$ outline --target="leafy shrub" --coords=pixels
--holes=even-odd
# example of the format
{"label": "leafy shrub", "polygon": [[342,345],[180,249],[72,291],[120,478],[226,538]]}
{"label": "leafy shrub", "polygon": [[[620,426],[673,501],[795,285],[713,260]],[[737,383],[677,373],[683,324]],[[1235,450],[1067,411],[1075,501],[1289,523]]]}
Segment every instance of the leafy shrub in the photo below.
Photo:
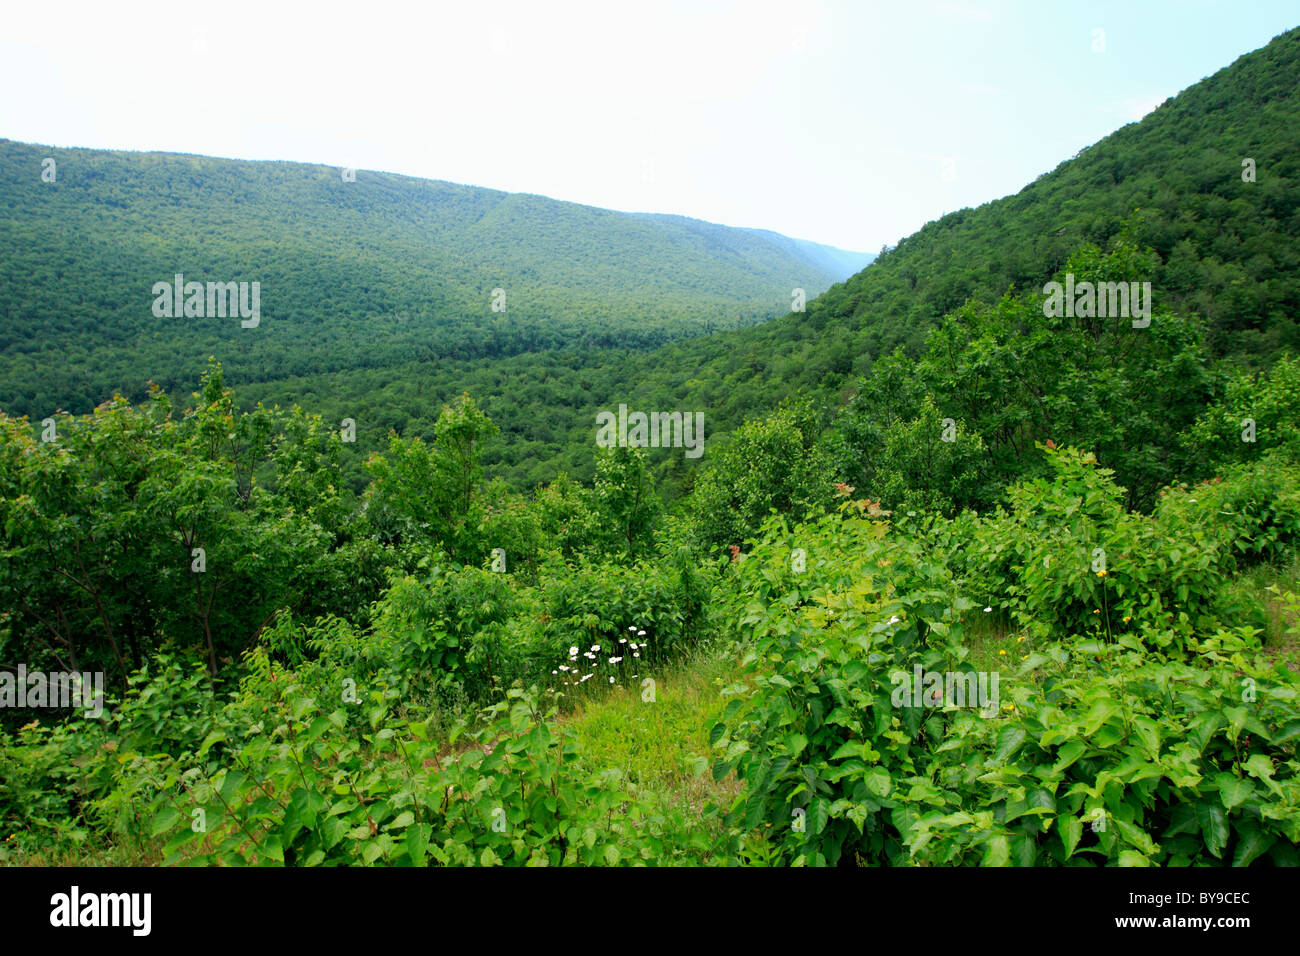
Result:
{"label": "leafy shrub", "polygon": [[1226,480],[1166,491],[1153,517],[1126,511],[1122,491],[1090,456],[1071,449],[1044,449],[1053,476],[1021,482],[1008,491],[1010,510],[979,517],[968,513],[950,521],[922,522],[919,532],[934,542],[976,599],[1005,610],[1024,632],[1042,641],[1081,636],[1114,639],[1119,634],[1141,631],[1145,642],[1170,654],[1182,654],[1191,633],[1242,623],[1246,610],[1229,605],[1221,585],[1223,578],[1252,556],[1278,557],[1292,545],[1300,525],[1300,502],[1293,467],[1271,461],[1243,467]]}
{"label": "leafy shrub", "polygon": [[[702,836],[688,837],[680,815],[624,790],[618,770],[593,771],[583,768],[577,746],[551,711],[540,707],[536,690],[510,689],[505,700],[486,709],[482,728],[469,733],[462,724],[450,737],[454,746],[465,732],[469,745],[458,752],[442,753],[421,721],[385,722],[383,705],[373,710],[370,731],[359,735],[343,732],[348,718],[338,710],[325,712],[293,684],[274,699],[274,714],[236,741],[219,732],[206,740],[193,767],[173,766],[164,781],[181,793],[160,798],[155,809],[153,831],[167,837],[168,862],[303,865],[599,865],[661,863],[696,858],[706,845]],[[211,748],[222,740],[230,745],[234,763],[213,759]]]}
{"label": "leafy shrub", "polygon": [[1113,645],[1090,641],[1070,650],[1056,644],[1024,661],[1021,674],[1042,668],[1041,682],[1016,683],[1012,716],[994,722],[964,715],[953,725],[951,737],[926,774],[895,807],[893,818],[907,847],[906,862],[934,865],[1226,865],[1243,866],[1259,860],[1279,865],[1300,865],[1300,766],[1294,749],[1300,734],[1296,703],[1300,682],[1287,668],[1248,661],[1242,654],[1249,641],[1229,631],[1196,643],[1207,667],[1154,658],[1134,636]]}
{"label": "leafy shrub", "polygon": [[[974,605],[951,591],[951,575],[927,562],[916,542],[887,538],[884,522],[844,512],[789,531],[773,521],[762,543],[739,562],[728,607],[748,653],[745,663],[752,685],[727,705],[710,738],[719,755],[712,772],[719,780],[734,769],[747,787],[727,816],[737,833],[730,852],[740,852],[739,833],[771,826],[769,837],[782,861],[813,865],[881,859],[900,852],[899,835],[884,813],[894,780],[914,776],[928,749],[942,744],[945,720],[916,707],[893,708],[891,684],[879,676],[890,666],[909,672],[915,663],[929,670],[958,670],[967,652],[960,645],[960,615]],[[795,570],[795,546],[806,552],[804,571]]]}
{"label": "leafy shrub", "polygon": [[130,675],[129,689],[122,700],[105,699],[103,713],[96,718],[79,711],[56,725],[32,721],[13,736],[0,732],[0,762],[6,786],[0,789],[0,818],[5,829],[22,834],[23,843],[35,846],[66,838],[77,844],[85,838],[87,827],[98,826],[136,829],[138,837],[139,817],[154,794],[137,795],[140,785],[133,777],[134,764],[141,755],[178,757],[198,747],[211,730],[216,710],[210,681],[201,663],[186,666],[161,653],[153,664]]}
{"label": "leafy shrub", "polygon": [[[729,859],[804,865],[1088,865],[1300,864],[1300,763],[1296,756],[1300,679],[1285,667],[1253,658],[1254,628],[1187,627],[1179,633],[1183,654],[1170,656],[1160,620],[1145,618],[1107,641],[1089,638],[1051,618],[1068,639],[1027,655],[1016,675],[1002,674],[1002,706],[977,712],[951,705],[922,708],[892,698],[890,685],[918,664],[928,671],[967,671],[960,622],[972,603],[960,594],[960,583],[912,538],[890,537],[883,522],[847,515],[792,528],[771,521],[762,540],[734,565],[725,608],[748,652],[745,679],[711,733],[718,779],[735,770],[745,788],[726,813]],[[1054,520],[1069,519],[1067,541],[1115,540],[1115,525],[1150,529],[1156,522],[1125,514],[1113,489],[1079,455],[1068,453],[1057,464],[1059,481],[1024,484],[1014,512],[985,525],[966,517],[958,525],[976,532],[1001,523],[1035,517],[1045,538]],[[1029,577],[1018,593],[1021,612],[1052,614],[1055,587]],[[807,550],[804,571],[796,571],[795,546]],[[1171,582],[1152,583],[1148,594],[1167,595]],[[952,525],[912,522],[941,534]],[[1031,543],[1028,547],[1068,549],[1068,544]]]}
{"label": "leafy shrub", "polygon": [[1300,467],[1280,454],[1271,454],[1258,461],[1232,467],[1219,477],[1189,488],[1185,485],[1173,486],[1162,495],[1156,514],[1160,527],[1170,536],[1179,533],[1206,542],[1224,553],[1223,570],[1228,572],[1264,561],[1276,560],[1293,551],[1300,540]]}

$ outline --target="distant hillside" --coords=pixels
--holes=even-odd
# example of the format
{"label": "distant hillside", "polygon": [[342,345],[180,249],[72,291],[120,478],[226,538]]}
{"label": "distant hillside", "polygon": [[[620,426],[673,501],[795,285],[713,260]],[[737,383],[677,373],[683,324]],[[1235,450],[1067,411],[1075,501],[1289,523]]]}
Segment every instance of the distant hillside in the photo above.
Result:
{"label": "distant hillside", "polygon": [[874,254],[851,252],[805,240],[791,239],[774,233],[764,232],[774,243],[789,243],[794,250],[805,258],[822,265],[828,271],[835,275],[838,282],[846,279],[863,269],[878,257]]}
{"label": "distant hillside", "polygon": [[[947,215],[900,242],[863,271],[808,303],[807,312],[710,339],[670,345],[652,355],[630,357],[613,381],[634,383],[622,400],[653,405],[655,395],[672,395],[680,405],[707,409],[716,435],[800,389],[845,390],[881,356],[900,346],[917,353],[933,323],[971,297],[994,300],[1009,289],[1038,290],[1083,242],[1105,246],[1129,220],[1135,240],[1154,249],[1161,262],[1150,279],[1157,304],[1206,321],[1210,348],[1217,355],[1250,366],[1267,366],[1282,350],[1300,351],[1300,29],[1290,31],[1167,101],[1140,122],[1125,126],[1009,197]],[[1254,160],[1255,182],[1242,181],[1246,159]],[[1067,105],[1054,121],[1069,121]]]}
{"label": "distant hillside", "polygon": [[[1280,351],[1300,349],[1300,30],[1293,29],[1045,174],[1017,194],[931,222],[861,271],[812,299],[813,285],[770,275],[768,289],[788,310],[790,289],[801,284],[810,294],[806,312],[727,332],[737,313],[685,278],[710,269],[727,277],[729,294],[740,295],[751,250],[770,246],[789,264],[799,241],[670,217],[621,214],[559,204],[568,219],[619,236],[619,254],[645,259],[637,281],[677,291],[679,312],[642,303],[638,285],[585,285],[583,303],[623,302],[623,312],[586,312],[556,296],[557,310],[530,323],[494,325],[485,303],[496,278],[464,292],[487,253],[454,275],[450,265],[504,244],[512,223],[533,222],[550,201],[380,176],[365,194],[339,187],[334,169],[259,165],[180,157],[101,155],[127,175],[157,175],[170,184],[151,208],[165,226],[136,223],[129,234],[168,276],[178,240],[205,252],[186,261],[231,267],[276,250],[251,223],[269,215],[265,199],[293,188],[305,198],[298,206],[279,197],[270,207],[294,228],[276,227],[275,236],[311,239],[303,269],[289,256],[301,306],[273,333],[288,340],[282,349],[238,337],[238,322],[202,342],[226,364],[240,403],[297,401],[329,420],[357,419],[357,458],[380,446],[385,431],[430,436],[441,404],[468,390],[502,430],[484,457],[490,473],[521,489],[563,471],[587,480],[593,475],[595,412],[616,407],[705,411],[706,460],[730,430],[800,390],[817,394],[825,405],[848,396],[879,357],[900,346],[918,353],[935,322],[969,298],[994,300],[1010,289],[1039,289],[1084,241],[1106,246],[1128,220],[1135,239],[1154,248],[1161,261],[1151,279],[1156,306],[1204,318],[1213,352],[1247,366],[1267,366]],[[0,263],[3,315],[28,315],[22,338],[6,320],[0,379],[5,395],[36,389],[48,404],[75,384],[121,379],[133,383],[181,368],[178,388],[194,389],[201,359],[188,342],[147,323],[147,287],[131,321],[101,322],[89,336],[71,316],[121,315],[121,301],[101,294],[92,278],[119,282],[114,245],[94,230],[131,216],[123,202],[74,202],[13,183],[9,158],[0,201],[26,212],[0,222],[6,244],[24,264]],[[203,241],[183,231],[198,228],[189,184],[213,184],[215,168],[257,176],[257,184],[225,182],[222,217],[203,223]],[[656,472],[671,496],[690,487],[698,464],[666,451],[652,451]],[[442,272],[421,268],[420,230],[460,230],[456,244],[439,246]],[[522,236],[509,261],[526,264],[543,242],[564,265],[577,258],[561,241]],[[458,303],[444,323],[413,307],[412,285],[433,302],[439,294]],[[39,168],[38,149],[0,143],[0,157],[20,153],[24,178]],[[593,240],[586,258],[607,272],[619,263]],[[536,298],[554,276],[521,266]],[[684,339],[646,351],[647,330]],[[365,301],[364,321],[346,320],[346,304]],[[533,313],[511,292],[511,320]],[[425,343],[434,330],[456,347],[439,350]],[[1255,182],[1242,181],[1244,158],[1254,160]],[[702,326],[724,332],[683,340]],[[343,222],[366,242],[345,241]],[[695,298],[714,305],[681,312]],[[573,315],[613,315],[597,323]],[[1053,121],[1069,122],[1068,104]]]}
{"label": "distant hillside", "polygon": [[[1010,288],[1039,289],[1083,241],[1105,245],[1131,219],[1138,240],[1154,247],[1162,261],[1152,280],[1155,302],[1206,319],[1214,351],[1246,365],[1265,365],[1282,350],[1300,347],[1300,29],[1279,37],[1057,167],[1013,196],[949,214],[904,240],[857,274],[808,302],[807,310],[751,328],[666,345],[654,351],[597,352],[577,349],[450,362],[413,358],[402,367],[366,368],[257,382],[240,391],[240,400],[297,401],[333,420],[351,414],[374,448],[387,428],[430,436],[440,405],[467,389],[502,429],[486,459],[490,471],[523,488],[561,472],[591,478],[595,412],[626,402],[631,408],[704,410],[708,449],[748,417],[761,415],[798,390],[820,394],[823,402],[846,398],[877,358],[899,346],[919,353],[930,327],[969,297],[995,299]],[[696,466],[677,454],[655,451],[656,470],[671,495],[690,487]],[[1242,182],[1243,158],[1255,159],[1256,183]]]}
{"label": "distant hillside", "polygon": [[[149,377],[168,388],[191,389],[209,354],[222,358],[231,384],[362,370],[382,370],[414,359],[438,362],[500,357],[546,349],[646,348],[698,334],[754,324],[788,311],[793,288],[803,288],[811,299],[843,275],[834,250],[755,230],[728,228],[681,217],[628,214],[518,194],[361,170],[348,182],[339,168],[291,163],[249,162],[176,154],[64,149],[0,140],[0,406],[11,413],[45,415],[57,407],[83,412],[118,390],[139,398]],[[254,330],[231,318],[166,318],[153,315],[153,285],[181,273],[187,281],[260,283],[260,322]],[[44,158],[54,159],[53,181],[42,180]]]}
{"label": "distant hillside", "polygon": [[[849,251],[835,247],[785,236],[768,230],[746,229],[740,231],[749,233],[758,238],[761,250],[770,245],[786,251],[792,257],[810,262],[820,267],[837,281],[842,281],[863,269],[875,259],[875,255]],[[738,246],[735,229],[683,217],[658,214],[635,214],[637,218],[661,222],[668,222],[699,237],[702,242],[715,246]]]}

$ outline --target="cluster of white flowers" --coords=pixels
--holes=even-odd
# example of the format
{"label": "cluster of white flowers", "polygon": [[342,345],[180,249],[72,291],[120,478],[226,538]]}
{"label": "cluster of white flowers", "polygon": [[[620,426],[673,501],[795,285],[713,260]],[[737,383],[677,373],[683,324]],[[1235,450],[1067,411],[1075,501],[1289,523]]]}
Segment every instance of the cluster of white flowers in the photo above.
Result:
{"label": "cluster of white flowers", "polygon": [[[583,651],[576,645],[569,648],[568,661],[552,670],[552,676],[564,675],[563,686],[579,686],[595,675],[595,668],[599,666],[600,644],[594,644],[587,650]],[[633,625],[628,628],[630,637],[620,637],[618,643],[626,647],[610,649],[619,652],[607,656],[608,665],[615,667],[623,663],[630,649],[633,659],[639,659],[642,653],[648,646],[649,641],[645,630]],[[582,673],[582,657],[591,662],[592,672]],[[617,675],[609,675],[608,680],[609,684],[616,685],[618,681]],[[631,674],[632,679],[638,678],[639,674]]]}

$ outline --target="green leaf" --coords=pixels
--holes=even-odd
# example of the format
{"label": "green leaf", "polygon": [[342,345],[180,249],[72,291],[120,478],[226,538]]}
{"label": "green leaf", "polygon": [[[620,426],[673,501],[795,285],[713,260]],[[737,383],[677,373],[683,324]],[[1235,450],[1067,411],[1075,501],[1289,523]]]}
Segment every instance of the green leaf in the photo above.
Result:
{"label": "green leaf", "polygon": [[1027,733],[1023,728],[1016,725],[1008,725],[1001,728],[998,733],[995,753],[993,758],[995,763],[1004,764],[1020,749],[1027,737]]}
{"label": "green leaf", "polygon": [[247,779],[247,775],[238,769],[228,771],[220,787],[221,796],[227,805],[235,804],[239,789]]}
{"label": "green leaf", "polygon": [[1010,848],[1006,835],[999,834],[994,836],[986,842],[984,854],[980,866],[1001,867],[1009,865],[1010,855]]}
{"label": "green leaf", "polygon": [[1060,747],[1057,751],[1057,761],[1053,767],[1053,772],[1059,774],[1078,760],[1086,751],[1086,745],[1081,741],[1073,740]]}
{"label": "green leaf", "polygon": [[1083,826],[1083,822],[1079,817],[1071,815],[1057,816],[1057,821],[1060,831],[1062,843],[1065,851],[1065,858],[1070,859],[1081,838]]}
{"label": "green leaf", "polygon": [[864,776],[864,784],[869,792],[880,798],[887,798],[892,790],[892,780],[888,771],[881,767],[877,766],[870,769]]}
{"label": "green leaf", "polygon": [[1239,778],[1232,774],[1224,772],[1215,775],[1213,781],[1218,787],[1220,798],[1226,810],[1230,810],[1242,803],[1254,792],[1254,785],[1249,779]]}
{"label": "green leaf", "polygon": [[1274,745],[1284,745],[1300,738],[1300,718],[1289,722],[1282,727],[1272,736],[1271,741]]}
{"label": "green leaf", "polygon": [[809,835],[819,835],[825,828],[829,815],[830,804],[825,798],[819,797],[812,801],[808,818]]}
{"label": "green leaf", "polygon": [[1207,847],[1216,858],[1221,857],[1228,838],[1228,824],[1226,814],[1219,802],[1204,799],[1194,804],[1194,813]]}
{"label": "green leaf", "polygon": [[164,807],[153,820],[151,827],[151,835],[156,836],[173,827],[181,818],[180,814],[172,807]]}
{"label": "green leaf", "polygon": [[526,729],[531,719],[531,713],[527,702],[519,702],[512,707],[509,716],[510,726],[513,732],[520,733]]}
{"label": "green leaf", "polygon": [[1252,823],[1243,823],[1238,830],[1238,838],[1232,861],[1232,867],[1245,867],[1271,848],[1277,841],[1277,836],[1265,833]]}
{"label": "green leaf", "polygon": [[850,740],[840,745],[830,757],[831,760],[837,760],[849,758],[860,758],[862,753],[863,745],[860,741]]}
{"label": "green leaf", "polygon": [[305,737],[309,741],[315,740],[327,731],[333,725],[328,716],[321,716],[314,719],[308,729]]}
{"label": "green leaf", "polygon": [[1143,715],[1139,715],[1133,718],[1133,730],[1149,756],[1154,760],[1159,754],[1161,738],[1159,724],[1150,718]]}
{"label": "green leaf", "polygon": [[1223,715],[1216,711],[1212,711],[1202,715],[1194,721],[1188,730],[1187,737],[1197,748],[1198,753],[1203,753],[1207,745],[1219,728],[1223,727],[1225,723]]}
{"label": "green leaf", "polygon": [[1094,701],[1084,721],[1083,732],[1085,736],[1093,736],[1101,726],[1111,718],[1122,713],[1119,706],[1113,698],[1105,697]]}
{"label": "green leaf", "polygon": [[432,831],[430,825],[421,823],[410,827],[406,830],[404,843],[414,866],[423,866],[426,858],[426,851]]}
{"label": "green leaf", "polygon": [[1272,779],[1274,769],[1271,761],[1265,754],[1256,753],[1245,762],[1244,767],[1250,775],[1263,782],[1272,790],[1278,793],[1279,789]]}

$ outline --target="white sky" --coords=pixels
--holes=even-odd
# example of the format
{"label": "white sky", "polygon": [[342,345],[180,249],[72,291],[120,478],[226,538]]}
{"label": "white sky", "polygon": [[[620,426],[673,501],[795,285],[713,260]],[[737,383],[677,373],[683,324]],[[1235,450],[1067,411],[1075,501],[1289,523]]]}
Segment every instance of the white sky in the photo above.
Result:
{"label": "white sky", "polygon": [[[1012,193],[1057,163],[1300,21],[1300,4],[1289,2],[1056,3],[985,0],[858,2],[684,0],[680,3],[564,2],[248,3],[9,3],[0,25],[0,137],[52,145],[188,152],[249,159],[284,159],[379,170],[526,192],[616,209],[676,213],[732,225],[760,227],[857,250],[876,251],[943,213]],[[1095,29],[1105,30],[1105,52],[1093,51]]]}

